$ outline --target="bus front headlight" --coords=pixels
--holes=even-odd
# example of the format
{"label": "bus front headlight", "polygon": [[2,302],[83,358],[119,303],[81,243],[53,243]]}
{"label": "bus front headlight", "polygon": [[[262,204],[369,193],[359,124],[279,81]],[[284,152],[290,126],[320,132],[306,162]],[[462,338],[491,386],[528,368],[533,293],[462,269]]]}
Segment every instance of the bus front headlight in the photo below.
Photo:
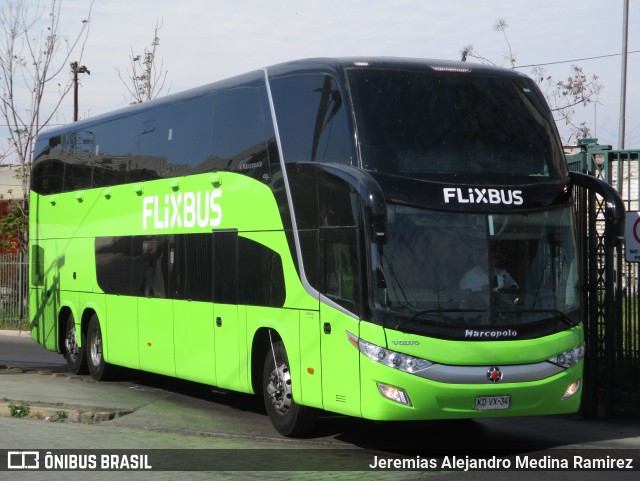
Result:
{"label": "bus front headlight", "polygon": [[568,368],[576,364],[584,359],[585,351],[585,342],[576,347],[570,350],[564,352],[553,357],[548,359],[548,361],[561,367]]}
{"label": "bus front headlight", "polygon": [[392,368],[409,373],[414,374],[423,370],[433,365],[433,363],[427,360],[411,356],[387,349],[364,340],[347,331],[346,333],[349,340],[359,351],[372,360]]}

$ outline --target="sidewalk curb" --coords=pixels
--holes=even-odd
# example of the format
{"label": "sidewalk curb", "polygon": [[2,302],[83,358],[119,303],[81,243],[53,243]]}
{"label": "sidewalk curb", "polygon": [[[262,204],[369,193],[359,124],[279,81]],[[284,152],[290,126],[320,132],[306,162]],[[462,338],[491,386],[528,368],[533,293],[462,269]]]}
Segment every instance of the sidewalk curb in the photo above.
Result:
{"label": "sidewalk curb", "polygon": [[11,330],[3,329],[5,330],[0,330],[0,336],[24,337],[31,337],[31,333],[30,331],[20,330]]}
{"label": "sidewalk curb", "polygon": [[[0,397],[0,417],[11,417],[21,419],[32,419],[53,422],[82,423],[88,424],[108,421],[132,413],[135,409],[112,408],[95,406],[84,406],[80,407],[59,402],[54,404],[45,402],[10,399],[6,397]],[[58,372],[46,370],[26,369],[0,364],[0,374],[3,371],[9,375],[21,374],[26,375],[37,375],[50,376],[54,378],[66,378],[70,380],[80,380],[80,377],[64,372]],[[22,415],[18,411],[27,407],[27,413]]]}
{"label": "sidewalk curb", "polygon": [[[52,406],[46,404],[4,400],[0,402],[0,416],[27,419],[34,419],[52,422],[87,423],[96,423],[111,420],[131,413],[134,410],[101,410],[77,409],[61,406]],[[28,415],[22,417],[14,414],[16,407],[20,408],[23,404],[29,407]]]}

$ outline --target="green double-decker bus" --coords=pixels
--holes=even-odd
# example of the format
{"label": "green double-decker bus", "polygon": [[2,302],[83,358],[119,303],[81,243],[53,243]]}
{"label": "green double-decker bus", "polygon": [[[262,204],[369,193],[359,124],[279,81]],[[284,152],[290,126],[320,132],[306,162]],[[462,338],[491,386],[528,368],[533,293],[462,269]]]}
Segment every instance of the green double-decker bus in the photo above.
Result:
{"label": "green double-decker bus", "polygon": [[514,71],[467,63],[395,58],[306,59],[281,64],[45,132],[36,141],[30,202],[30,309],[32,337],[50,350],[63,353],[72,373],[90,372],[96,380],[108,378],[118,365],[262,396],[275,429],[291,437],[311,430],[319,412],[326,411],[375,420],[421,420],[575,413],[580,406],[584,345],[572,186],[557,131],[544,99],[533,81]]}

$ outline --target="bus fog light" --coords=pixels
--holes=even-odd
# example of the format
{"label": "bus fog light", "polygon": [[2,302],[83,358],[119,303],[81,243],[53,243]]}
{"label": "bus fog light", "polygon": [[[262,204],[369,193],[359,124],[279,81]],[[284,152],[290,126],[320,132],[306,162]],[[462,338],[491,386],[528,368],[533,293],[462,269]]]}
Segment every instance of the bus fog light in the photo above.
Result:
{"label": "bus fog light", "polygon": [[579,379],[569,384],[561,400],[565,400],[572,396],[578,392],[580,388],[581,380]]}
{"label": "bus fog light", "polygon": [[412,405],[407,394],[403,389],[393,386],[380,383],[377,383],[377,386],[381,394],[386,398],[404,405],[410,406]]}

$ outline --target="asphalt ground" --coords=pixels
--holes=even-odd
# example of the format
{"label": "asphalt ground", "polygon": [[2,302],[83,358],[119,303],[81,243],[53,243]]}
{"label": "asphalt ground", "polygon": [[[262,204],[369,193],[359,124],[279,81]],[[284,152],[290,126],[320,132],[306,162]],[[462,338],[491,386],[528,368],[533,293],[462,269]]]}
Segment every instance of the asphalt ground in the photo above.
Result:
{"label": "asphalt ground", "polygon": [[[478,447],[499,450],[516,449],[523,453],[555,450],[612,452],[632,449],[636,458],[640,452],[640,422],[637,418],[585,419],[577,415],[481,420],[459,423],[440,422],[384,424],[337,416],[329,416],[321,422],[318,433],[311,438],[297,440],[280,437],[271,427],[259,400],[255,396],[211,391],[207,386],[131,371],[118,382],[95,382],[88,376],[75,376],[68,373],[62,356],[48,351],[34,343],[36,354],[25,361],[5,349],[0,349],[0,414],[10,423],[30,423],[21,425],[34,431],[32,439],[37,440],[38,423],[63,419],[65,424],[77,424],[79,429],[90,429],[96,425],[125,432],[155,433],[159,436],[174,433],[211,447],[223,446],[264,449],[357,449],[391,454],[408,451],[415,453],[428,449],[441,451]],[[16,420],[14,410],[23,405],[29,405],[28,420]],[[0,331],[0,336],[17,336],[25,338],[17,342],[32,343],[28,333]],[[466,479],[513,479],[494,471],[491,478],[465,473]],[[594,477],[564,473],[564,479],[598,479]],[[13,449],[3,442],[0,432],[0,448]],[[47,449],[46,441],[40,446],[36,441],[33,446]]]}

